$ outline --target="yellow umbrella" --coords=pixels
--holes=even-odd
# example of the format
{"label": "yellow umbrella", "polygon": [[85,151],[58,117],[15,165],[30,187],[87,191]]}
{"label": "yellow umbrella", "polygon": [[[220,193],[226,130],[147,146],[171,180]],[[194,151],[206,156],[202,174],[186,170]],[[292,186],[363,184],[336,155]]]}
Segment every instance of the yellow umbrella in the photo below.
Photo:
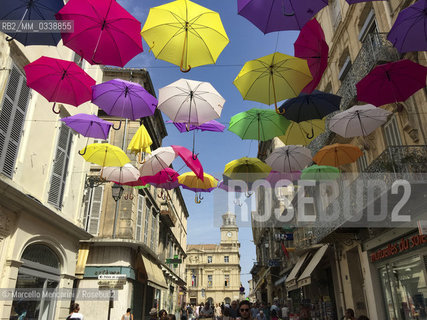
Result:
{"label": "yellow umbrella", "polygon": [[312,76],[308,67],[306,60],[290,56],[278,52],[253,60],[247,61],[233,82],[238,89],[245,100],[255,101],[270,105],[274,103],[276,112],[280,113],[277,106],[277,102],[298,96],[304,87],[312,80]]}
{"label": "yellow umbrella", "polygon": [[[95,143],[87,146],[86,153],[82,155],[85,160],[92,163],[99,165],[103,167],[121,167],[130,162],[130,160],[123,150],[118,147],[112,145],[107,143]],[[83,152],[84,148],[80,151]]]}
{"label": "yellow umbrella", "polygon": [[209,192],[216,188],[218,183],[217,179],[207,173],[203,173],[204,179],[202,180],[197,177],[194,172],[187,172],[182,174],[178,177],[178,181],[182,186],[184,188],[196,192],[195,201],[196,203],[200,203],[203,198],[197,193],[204,192]]}
{"label": "yellow umbrella", "polygon": [[179,66],[182,72],[187,72],[193,67],[208,64],[214,64],[222,51],[229,42],[228,36],[225,31],[218,13],[201,6],[188,0],[178,0],[163,5],[151,8],[141,33],[142,36],[147,43],[157,59],[164,60]]}
{"label": "yellow umbrella", "polygon": [[244,158],[237,159],[230,162],[225,165],[224,175],[234,180],[242,180],[248,182],[253,182],[259,179],[262,179],[268,176],[272,168],[257,158],[253,158],[243,157]]}
{"label": "yellow umbrella", "polygon": [[151,153],[150,145],[152,144],[152,140],[149,134],[144,125],[141,125],[133,137],[130,143],[129,144],[127,149],[131,151],[131,153],[140,154],[139,157],[139,162],[141,162],[141,159],[142,153]]}
{"label": "yellow umbrella", "polygon": [[299,123],[291,121],[291,123],[287,129],[286,134],[278,137],[285,145],[300,145],[307,146],[315,138],[319,135],[325,131],[325,119],[316,119],[314,120],[304,121]]}

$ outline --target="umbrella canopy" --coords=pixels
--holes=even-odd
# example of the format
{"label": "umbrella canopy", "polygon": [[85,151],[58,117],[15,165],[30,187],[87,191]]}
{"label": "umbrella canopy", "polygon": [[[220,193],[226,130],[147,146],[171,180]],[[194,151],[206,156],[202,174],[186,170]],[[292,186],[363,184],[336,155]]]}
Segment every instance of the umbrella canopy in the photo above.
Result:
{"label": "umbrella canopy", "polygon": [[139,179],[140,175],[138,170],[131,164],[127,162],[124,166],[120,167],[107,167],[103,169],[103,176],[106,180],[111,181],[117,182],[120,184],[122,184],[130,182],[135,182]]}
{"label": "umbrella canopy", "polygon": [[139,33],[142,24],[137,20],[128,12],[115,0],[70,0],[55,16],[57,20],[74,20],[74,33],[62,33],[62,37],[64,45],[70,48],[91,64],[96,64],[111,65],[120,67],[124,67],[127,62],[143,51],[142,46],[142,40]]}
{"label": "umbrella canopy", "polygon": [[230,162],[225,165],[224,174],[225,176],[234,180],[242,180],[247,182],[251,182],[255,181],[259,179],[263,179],[268,176],[272,168],[257,158],[253,158],[243,157],[244,158],[237,159]]}
{"label": "umbrella canopy", "polygon": [[160,171],[169,167],[177,155],[172,147],[160,147],[153,151],[150,157],[148,157],[139,169],[141,177],[148,176],[152,176]]}
{"label": "umbrella canopy", "polygon": [[297,39],[294,44],[294,48],[295,56],[299,58],[306,59],[308,63],[308,66],[312,75],[313,79],[307,86],[302,89],[302,92],[307,93],[311,93],[318,85],[327,66],[328,62],[329,48],[325,40],[325,36],[322,28],[315,18],[306,23],[302,29]]}
{"label": "umbrella canopy", "polygon": [[229,42],[229,40],[225,31],[218,13],[208,9],[188,0],[178,0],[159,6],[150,9],[147,19],[141,32],[141,35],[150,47],[156,58],[178,65],[183,72],[189,71],[193,67],[209,64],[214,64],[222,51]]}
{"label": "umbrella canopy", "polygon": [[181,174],[178,178],[179,183],[181,184],[183,188],[197,192],[209,192],[216,188],[218,183],[218,180],[209,174],[205,173],[203,175],[203,180],[199,179],[193,172],[188,172]]}
{"label": "umbrella canopy", "polygon": [[279,115],[274,111],[254,108],[247,111],[239,113],[231,117],[228,130],[236,134],[243,139],[249,139],[261,141],[266,141],[285,133],[290,123],[287,119]]}
{"label": "umbrella canopy", "polygon": [[72,116],[61,119],[65,124],[78,133],[84,135],[82,136],[107,140],[109,133],[110,129],[113,124],[100,118],[95,115],[81,113]]}
{"label": "umbrella canopy", "polygon": [[174,125],[181,133],[196,130],[204,131],[217,132],[223,132],[226,126],[215,120],[212,120],[204,123],[200,125],[188,125],[185,123],[178,123],[170,120],[166,122],[169,123],[173,123]]}
{"label": "umbrella canopy", "polygon": [[363,2],[378,1],[384,1],[382,0],[346,0],[348,4],[351,4],[349,5]]}
{"label": "umbrella canopy", "polygon": [[426,85],[427,67],[418,64],[409,60],[400,60],[400,61],[388,63],[377,66],[364,78],[356,84],[357,90],[357,97],[359,101],[363,101],[377,106],[404,101],[408,99],[413,94],[420,89],[424,88]]}
{"label": "umbrella canopy", "polygon": [[322,180],[334,180],[338,178],[339,174],[339,169],[335,167],[331,166],[325,166],[313,165],[311,166],[306,168],[302,170],[302,173],[300,179],[307,180],[313,180],[317,181]]}
{"label": "umbrella canopy", "polygon": [[290,120],[290,124],[285,134],[278,137],[285,145],[301,145],[306,146],[312,142],[316,137],[325,131],[325,119],[320,120],[316,118],[315,120],[311,120],[299,122],[299,123]]}
{"label": "umbrella canopy", "polygon": [[145,90],[140,84],[119,79],[115,79],[99,84],[93,87],[92,102],[97,105],[107,113],[108,115],[126,118],[133,120],[153,115],[157,105],[157,99]]}
{"label": "umbrella canopy", "polygon": [[200,162],[193,154],[190,150],[184,147],[175,145],[170,146],[172,147],[172,148],[175,152],[184,162],[196,175],[198,178],[203,180],[203,168]]}
{"label": "umbrella canopy", "polygon": [[164,169],[163,169],[154,175],[152,176],[145,176],[141,178],[141,182],[142,180],[145,184],[148,183],[155,185],[166,184],[177,181],[179,174],[173,169],[168,167]]}
{"label": "umbrella canopy", "polygon": [[427,37],[426,33],[427,17],[427,0],[419,0],[414,4],[402,10],[399,14],[387,37],[388,40],[393,43],[394,47],[401,53],[416,51],[427,51]]}
{"label": "umbrella canopy", "polygon": [[333,112],[339,110],[341,99],[341,97],[336,95],[315,90],[310,94],[301,94],[297,97],[287,100],[279,109],[281,113],[284,113],[286,118],[293,121],[298,122],[316,119],[321,119]]}
{"label": "umbrella canopy", "polygon": [[329,129],[334,132],[346,138],[349,138],[359,136],[367,136],[376,129],[387,121],[388,116],[392,114],[391,112],[369,104],[367,105],[361,105],[355,106],[333,116],[329,121]]}
{"label": "umbrella canopy", "polygon": [[174,122],[185,123],[189,125],[194,125],[198,126],[206,122],[220,117],[225,100],[215,89],[210,83],[184,79],[181,79],[165,87],[159,89],[159,99],[158,108],[163,112]]}
{"label": "umbrella canopy", "polygon": [[253,60],[247,61],[233,82],[245,100],[255,101],[270,105],[275,103],[276,112],[278,112],[277,106],[277,102],[297,96],[301,91],[312,79],[306,60],[289,56],[278,52]]}
{"label": "umbrella canopy", "polygon": [[84,154],[83,155],[84,149],[81,150],[80,153],[86,161],[99,165],[103,167],[121,167],[130,162],[130,160],[124,152],[123,150],[118,147],[112,145],[108,143],[95,143],[87,146]]}
{"label": "umbrella canopy", "polygon": [[78,106],[83,103],[90,100],[92,96],[92,87],[97,82],[73,62],[43,56],[24,67],[26,75],[28,87],[32,88],[42,95],[50,102],[58,102]]}
{"label": "umbrella canopy", "polygon": [[285,30],[299,30],[319,11],[324,7],[328,5],[328,0],[238,0],[238,14],[245,17],[261,30],[265,34],[271,32]]}
{"label": "umbrella canopy", "polygon": [[61,39],[60,34],[58,33],[46,33],[24,32],[23,31],[22,25],[31,25],[31,20],[55,20],[55,15],[64,5],[63,0],[23,0],[19,1],[2,1],[0,20],[16,20],[21,22],[23,24],[16,27],[21,30],[18,32],[12,32],[6,33],[12,37],[5,39],[9,41],[15,39],[25,46],[30,45],[47,45],[56,46]]}
{"label": "umbrella canopy", "polygon": [[151,153],[150,145],[152,145],[152,140],[149,134],[144,125],[141,125],[138,129],[137,131],[132,138],[129,144],[127,149],[131,151],[131,153],[137,154],[140,153]]}
{"label": "umbrella canopy", "polygon": [[326,146],[319,150],[313,158],[314,162],[320,165],[324,165],[338,167],[341,165],[352,163],[358,159],[359,157],[363,155],[362,151],[356,146],[348,144],[334,144]]}
{"label": "umbrella canopy", "polygon": [[311,151],[305,147],[289,145],[290,146],[286,146],[274,149],[272,153],[269,155],[265,161],[274,170],[280,172],[291,172],[300,171],[312,162]]}
{"label": "umbrella canopy", "polygon": [[269,175],[267,176],[265,180],[269,182],[273,187],[280,182],[282,187],[283,185],[284,187],[283,183],[286,180],[291,181],[289,182],[295,181],[299,179],[301,175],[301,171],[291,172],[284,172],[286,173],[275,171],[271,171]]}

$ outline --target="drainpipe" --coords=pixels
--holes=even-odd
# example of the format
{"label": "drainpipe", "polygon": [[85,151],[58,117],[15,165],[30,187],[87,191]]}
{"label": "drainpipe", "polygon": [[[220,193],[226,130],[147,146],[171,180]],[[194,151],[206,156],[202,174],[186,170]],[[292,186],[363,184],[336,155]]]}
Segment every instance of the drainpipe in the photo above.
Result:
{"label": "drainpipe", "polygon": [[[338,257],[338,252],[336,244],[335,243],[333,244],[334,248],[335,262],[337,270],[338,276],[338,282],[340,297],[341,302],[342,306],[342,310],[340,311],[344,311],[346,307],[346,303],[345,298],[344,291],[343,287],[341,270],[340,263]],[[342,315],[344,315],[344,312],[342,312]]]}

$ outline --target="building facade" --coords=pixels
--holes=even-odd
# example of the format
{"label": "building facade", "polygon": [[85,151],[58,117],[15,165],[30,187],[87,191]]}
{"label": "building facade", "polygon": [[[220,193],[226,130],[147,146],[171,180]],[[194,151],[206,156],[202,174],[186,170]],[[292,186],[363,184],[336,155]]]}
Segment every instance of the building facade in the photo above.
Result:
{"label": "building facade", "polygon": [[213,303],[229,303],[233,300],[241,299],[240,290],[241,285],[240,278],[240,254],[239,252],[240,244],[238,240],[238,228],[236,222],[236,215],[227,213],[222,216],[223,221],[220,229],[221,237],[220,244],[195,244],[187,246],[186,278],[188,287],[188,302],[192,304],[196,304],[208,302]]}

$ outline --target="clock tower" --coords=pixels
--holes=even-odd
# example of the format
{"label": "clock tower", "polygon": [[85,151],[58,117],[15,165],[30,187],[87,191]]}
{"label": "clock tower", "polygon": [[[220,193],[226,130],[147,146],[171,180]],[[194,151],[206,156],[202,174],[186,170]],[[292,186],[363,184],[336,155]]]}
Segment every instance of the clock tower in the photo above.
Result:
{"label": "clock tower", "polygon": [[221,216],[223,221],[220,229],[221,233],[221,244],[227,244],[238,243],[238,228],[236,222],[236,217],[233,213],[228,212]]}

